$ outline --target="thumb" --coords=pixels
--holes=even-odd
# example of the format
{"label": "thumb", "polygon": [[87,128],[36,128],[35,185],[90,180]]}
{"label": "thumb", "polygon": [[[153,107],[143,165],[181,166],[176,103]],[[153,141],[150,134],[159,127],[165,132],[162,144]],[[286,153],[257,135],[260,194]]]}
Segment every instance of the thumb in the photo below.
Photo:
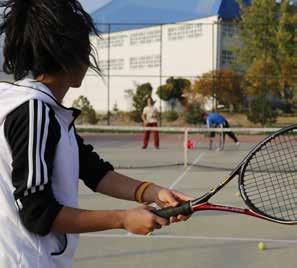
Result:
{"label": "thumb", "polygon": [[168,196],[167,197],[167,201],[169,206],[175,207],[179,204],[172,192],[169,192]]}

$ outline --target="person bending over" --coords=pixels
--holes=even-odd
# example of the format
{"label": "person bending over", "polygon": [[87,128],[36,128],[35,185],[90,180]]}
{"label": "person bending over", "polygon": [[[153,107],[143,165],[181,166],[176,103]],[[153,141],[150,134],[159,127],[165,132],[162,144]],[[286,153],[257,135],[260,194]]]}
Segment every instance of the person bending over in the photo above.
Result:
{"label": "person bending over", "polygon": [[[230,127],[229,123],[225,117],[218,113],[204,113],[203,115],[203,119],[204,119],[206,123],[208,128],[215,128],[219,127],[224,128],[228,128]],[[235,134],[231,131],[224,131],[223,134],[223,140],[221,145],[218,150],[222,150],[224,147],[225,141],[225,137],[226,133],[238,146],[240,144]],[[213,141],[213,140],[215,136],[215,132],[210,132],[210,141],[209,148],[212,149]]]}

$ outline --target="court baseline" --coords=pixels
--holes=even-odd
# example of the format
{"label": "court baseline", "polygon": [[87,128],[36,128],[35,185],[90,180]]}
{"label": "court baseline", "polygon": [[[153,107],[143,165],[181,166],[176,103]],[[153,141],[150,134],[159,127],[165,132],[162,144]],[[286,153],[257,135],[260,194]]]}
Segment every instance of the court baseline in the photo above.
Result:
{"label": "court baseline", "polygon": [[293,244],[297,244],[297,240],[282,240],[278,239],[262,238],[237,237],[218,237],[198,236],[194,236],[172,235],[153,235],[149,236],[135,235],[132,234],[128,236],[123,234],[109,234],[89,233],[85,233],[87,234],[82,234],[81,237],[92,238],[96,238],[100,237],[105,238],[124,238],[145,239],[170,239],[197,240],[204,240],[221,241],[236,242],[240,241],[245,242],[265,242],[276,243]]}

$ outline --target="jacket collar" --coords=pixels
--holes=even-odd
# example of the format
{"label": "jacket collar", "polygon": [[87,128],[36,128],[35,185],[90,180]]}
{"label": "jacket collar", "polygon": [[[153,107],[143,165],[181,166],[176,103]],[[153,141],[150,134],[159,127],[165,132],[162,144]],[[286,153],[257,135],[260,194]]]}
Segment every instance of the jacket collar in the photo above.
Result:
{"label": "jacket collar", "polygon": [[[10,83],[4,82],[7,84],[7,88],[8,89],[4,90],[5,94],[8,98],[13,98],[13,94],[17,97],[17,101],[15,103],[16,107],[27,101],[31,99],[38,99],[47,103],[53,108],[57,116],[60,120],[64,128],[69,130],[73,124],[76,118],[80,115],[81,111],[75,108],[71,107],[66,107],[59,103],[54,96],[49,88],[45,85],[33,79],[26,78],[26,79],[21,80],[14,83]],[[3,87],[5,88],[5,84],[4,86],[2,82]]]}

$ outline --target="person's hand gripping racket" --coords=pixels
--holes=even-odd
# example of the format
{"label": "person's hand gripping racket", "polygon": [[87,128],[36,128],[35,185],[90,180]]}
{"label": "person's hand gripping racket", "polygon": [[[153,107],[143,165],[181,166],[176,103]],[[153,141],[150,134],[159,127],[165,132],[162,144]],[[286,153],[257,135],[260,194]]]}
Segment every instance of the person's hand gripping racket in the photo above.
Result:
{"label": "person's hand gripping racket", "polygon": [[[143,197],[146,203],[154,203],[160,207],[160,208],[175,207],[179,206],[179,205],[188,201],[193,200],[193,198],[184,194],[178,192],[170,189],[164,188],[162,188],[156,185],[152,184],[144,193]],[[175,215],[170,217],[169,219],[170,223],[173,223],[181,221],[185,221],[189,219],[190,215],[184,216],[186,215],[178,214],[180,215]]]}
{"label": "person's hand gripping racket", "polygon": [[156,229],[160,229],[164,226],[181,221],[186,221],[191,215],[177,215],[170,217],[166,219],[157,215],[154,213],[155,209],[154,205],[150,206],[148,204],[155,204],[161,208],[176,207],[188,201],[192,200],[192,198],[176,191],[164,188],[151,183],[144,182],[139,188],[136,194],[136,200],[145,205],[135,208],[129,209],[124,213],[126,214],[123,227],[129,232],[135,234],[140,234],[145,235],[151,233]]}

